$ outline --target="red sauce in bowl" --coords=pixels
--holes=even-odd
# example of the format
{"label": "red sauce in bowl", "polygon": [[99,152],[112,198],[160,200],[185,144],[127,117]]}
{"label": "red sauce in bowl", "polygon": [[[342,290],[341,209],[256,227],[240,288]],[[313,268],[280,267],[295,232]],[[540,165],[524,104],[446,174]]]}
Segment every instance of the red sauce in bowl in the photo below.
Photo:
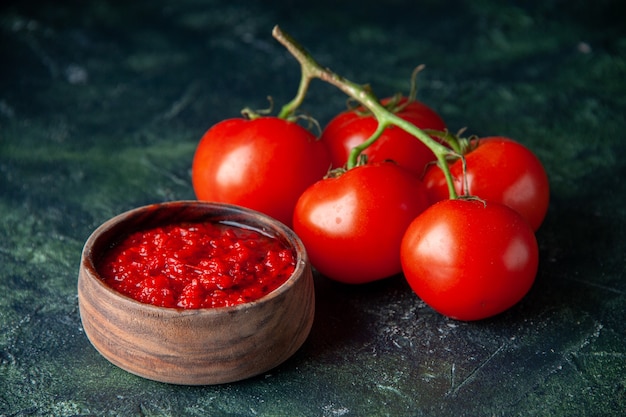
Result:
{"label": "red sauce in bowl", "polygon": [[295,269],[295,253],[279,240],[255,230],[226,223],[212,223],[208,222],[170,225],[133,233],[110,249],[98,265],[98,270],[105,283],[119,292],[140,302],[164,307],[190,309],[231,306],[256,300],[276,289],[290,277]]}

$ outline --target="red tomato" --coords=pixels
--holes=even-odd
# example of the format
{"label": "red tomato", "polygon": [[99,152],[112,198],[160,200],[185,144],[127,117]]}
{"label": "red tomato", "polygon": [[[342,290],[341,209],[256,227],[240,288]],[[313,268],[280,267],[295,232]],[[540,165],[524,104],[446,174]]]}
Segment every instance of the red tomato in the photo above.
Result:
{"label": "red tomato", "polygon": [[[455,181],[455,188],[459,195],[468,194],[487,200],[502,203],[518,211],[530,224],[535,231],[540,227],[547,212],[549,201],[549,184],[547,175],[540,161],[530,150],[519,143],[505,137],[490,137],[479,139],[478,146],[465,155],[468,190],[465,190],[463,179],[463,165],[460,159],[450,165],[450,169]],[[424,179],[431,203],[449,198],[447,185],[442,171],[434,165],[427,170]]]}
{"label": "red tomato", "polygon": [[[362,153],[368,155],[368,162],[380,162],[386,160],[393,160],[400,165],[421,176],[426,165],[435,159],[434,154],[420,140],[398,127],[394,126],[386,129],[376,141]],[[373,115],[360,115],[354,110],[340,113],[328,123],[323,132],[321,138],[330,151],[333,167],[342,167],[347,161],[351,150],[365,141],[373,134],[379,124]],[[446,126],[441,117],[433,110],[420,102],[412,101],[396,114],[401,118],[408,121],[422,129],[445,130]],[[382,100],[383,105],[390,100],[389,99]],[[405,98],[401,103],[407,102]]]}
{"label": "red tomato", "polygon": [[337,281],[354,284],[368,282],[385,278],[401,272],[400,255],[400,243],[405,230],[412,220],[429,205],[423,185],[419,179],[407,170],[393,163],[386,163],[361,165],[349,170],[338,177],[324,179],[309,187],[299,199],[295,209],[293,225],[295,231],[303,241],[313,265],[322,274]]}
{"label": "red tomato", "polygon": [[500,203],[456,199],[442,201],[430,207],[411,223],[401,243],[401,260],[405,277],[416,294],[435,310],[448,317],[465,321],[482,319],[501,313],[521,300],[533,284],[538,266],[538,248],[534,232],[520,214]]}
{"label": "red tomato", "polygon": [[330,167],[330,160],[326,146],[307,130],[298,124],[274,117],[262,117],[254,120],[240,119],[225,120],[213,126],[205,133],[196,150],[192,166],[192,183],[197,199],[203,200],[229,203],[247,207],[267,214],[290,226],[296,201],[300,195],[307,187],[323,177]]}

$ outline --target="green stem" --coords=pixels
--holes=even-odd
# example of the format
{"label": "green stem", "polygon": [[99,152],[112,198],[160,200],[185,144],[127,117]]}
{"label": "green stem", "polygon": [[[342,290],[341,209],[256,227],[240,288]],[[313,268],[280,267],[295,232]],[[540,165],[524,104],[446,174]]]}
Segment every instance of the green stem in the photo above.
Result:
{"label": "green stem", "polygon": [[417,98],[418,88],[417,81],[417,77],[420,72],[424,70],[425,66],[424,64],[421,64],[417,67],[416,67],[412,73],[411,78],[410,89],[408,98],[408,102],[415,101]]}
{"label": "green stem", "polygon": [[360,154],[379,138],[388,126],[380,122],[375,132],[365,141],[359,145],[355,146],[350,152],[348,160],[346,164],[346,169],[350,169],[354,167],[358,164]]}
{"label": "green stem", "polygon": [[294,113],[297,108],[301,105],[305,97],[309,86],[311,81],[314,77],[308,73],[308,69],[305,65],[301,65],[301,78],[297,94],[290,102],[284,105],[278,115],[279,118],[286,119]]}
{"label": "green stem", "polygon": [[465,153],[462,145],[458,137],[448,131],[443,131],[445,132],[429,129],[425,129],[424,132],[431,136],[435,136],[442,140],[457,154],[461,155]]}
{"label": "green stem", "polygon": [[[452,151],[433,139],[423,131],[407,121],[388,111],[368,89],[346,79],[326,68],[322,68],[308,52],[289,35],[281,30],[277,25],[271,33],[296,59],[301,64],[302,72],[301,90],[303,85],[307,86],[313,78],[318,78],[336,87],[360,103],[372,113],[379,123],[378,129],[367,141],[367,145],[351,153],[350,159],[354,164],[362,151],[379,137],[383,130],[389,126],[394,125],[404,130],[424,143],[435,155],[440,166],[444,173],[448,187],[450,199],[456,199],[457,195],[451,173],[447,164],[446,157]],[[286,107],[292,108],[294,102],[298,104],[300,94],[283,108],[281,115]]]}

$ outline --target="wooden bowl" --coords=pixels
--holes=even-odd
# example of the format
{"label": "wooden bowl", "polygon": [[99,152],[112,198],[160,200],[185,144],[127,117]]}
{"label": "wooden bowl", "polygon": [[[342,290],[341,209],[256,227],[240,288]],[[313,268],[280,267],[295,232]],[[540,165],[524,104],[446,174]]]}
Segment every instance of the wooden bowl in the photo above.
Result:
{"label": "wooden bowl", "polygon": [[[122,369],[145,378],[173,384],[198,385],[218,384],[237,381],[263,373],[279,365],[295,353],[304,342],[310,331],[314,316],[314,291],[311,267],[303,244],[293,231],[281,223],[258,212],[231,205],[193,201],[180,201],[141,207],[116,216],[98,227],[88,239],[83,249],[78,278],[78,297],[81,320],[86,334],[93,346],[108,360]],[[97,261],[113,245],[132,232],[167,224],[200,221],[228,221],[263,230],[288,244],[296,252],[296,267],[294,273],[284,284],[258,300],[230,307],[195,309],[179,309],[160,307],[139,302],[123,295],[105,284],[96,270]]]}

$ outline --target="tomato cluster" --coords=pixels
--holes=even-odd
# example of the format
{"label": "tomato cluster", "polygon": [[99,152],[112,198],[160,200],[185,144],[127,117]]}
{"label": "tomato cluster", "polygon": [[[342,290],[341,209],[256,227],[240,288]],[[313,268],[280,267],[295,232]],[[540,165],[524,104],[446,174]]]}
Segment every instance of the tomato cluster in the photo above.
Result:
{"label": "tomato cluster", "polygon": [[363,105],[337,114],[326,126],[318,138],[289,117],[261,116],[223,121],[209,129],[198,145],[192,167],[193,186],[198,199],[229,202],[262,211],[289,225],[303,241],[313,265],[323,276],[349,284],[367,283],[403,273],[415,293],[436,311],[458,320],[477,320],[495,315],[509,308],[523,298],[534,282],[538,263],[538,247],[534,232],[540,227],[548,209],[549,187],[547,175],[538,158],[527,148],[512,139],[501,137],[462,139],[450,134],[441,116],[431,108],[413,98],[398,96],[372,101],[373,96],[348,81],[321,68],[308,54],[300,53],[293,40],[275,32],[308,72],[337,86]]}
{"label": "tomato cluster", "polygon": [[[225,120],[209,129],[198,145],[192,168],[193,187],[199,199],[225,202],[246,206],[269,214],[291,226],[304,243],[314,266],[324,276],[344,283],[357,284],[386,278],[402,272],[418,296],[437,311],[455,319],[476,320],[502,312],[520,300],[532,286],[538,265],[538,250],[533,231],[538,229],[547,211],[549,196],[547,175],[538,159],[529,149],[510,139],[502,137],[473,139],[463,157],[449,163],[457,194],[475,197],[451,200],[443,172],[430,149],[417,139],[398,127],[387,128],[375,146],[367,148],[368,161],[350,169],[344,169],[351,149],[366,140],[376,129],[376,118],[357,109],[341,112],[329,122],[319,139],[306,129],[292,121],[271,117]],[[444,130],[445,126],[440,116],[422,103],[412,102],[397,113],[420,128]]]}

